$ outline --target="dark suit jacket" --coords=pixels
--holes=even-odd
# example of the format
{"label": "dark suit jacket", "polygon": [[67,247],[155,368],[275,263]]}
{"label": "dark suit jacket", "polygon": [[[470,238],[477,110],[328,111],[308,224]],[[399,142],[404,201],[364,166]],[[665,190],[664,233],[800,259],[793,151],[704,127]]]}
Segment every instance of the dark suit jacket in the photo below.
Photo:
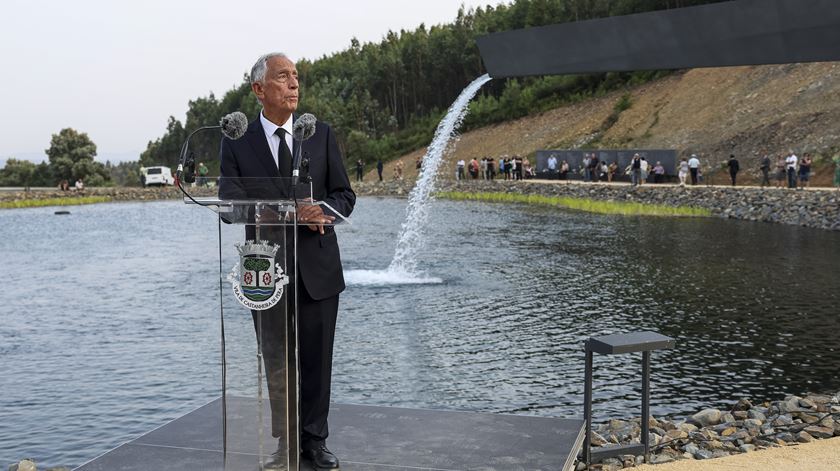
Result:
{"label": "dark suit jacket", "polygon": [[[289,198],[288,191],[268,180],[248,180],[237,181],[236,177],[248,179],[254,178],[279,177],[280,175],[268,145],[261,123],[258,119],[250,123],[246,134],[238,140],[222,139],[220,154],[222,180],[219,187],[219,196],[223,199],[274,199]],[[312,178],[313,196],[316,200],[322,200],[346,217],[354,210],[355,198],[333,133],[327,124],[318,121],[314,136],[302,143],[302,159],[309,159],[309,174]],[[324,236],[302,225],[298,231],[298,271],[303,285],[312,299],[319,300],[334,296],[344,290],[345,286],[336,234],[332,227],[326,228]],[[255,234],[254,226],[247,225],[246,238],[253,241]]]}

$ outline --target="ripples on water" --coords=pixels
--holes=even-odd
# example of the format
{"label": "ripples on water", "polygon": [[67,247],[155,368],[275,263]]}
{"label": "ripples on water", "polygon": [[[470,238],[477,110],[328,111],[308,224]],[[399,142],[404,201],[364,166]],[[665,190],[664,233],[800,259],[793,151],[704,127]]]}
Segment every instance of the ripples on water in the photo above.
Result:
{"label": "ripples on water", "polygon": [[[677,338],[677,349],[653,354],[653,414],[682,414],[710,405],[724,406],[739,396],[773,399],[787,392],[835,392],[840,389],[838,332],[840,234],[796,227],[730,221],[609,217],[514,205],[438,202],[433,205],[429,240],[420,258],[427,278],[438,278],[439,283],[382,285],[373,278],[389,265],[406,201],[360,197],[352,226],[340,227],[342,253],[351,285],[342,296],[335,355],[333,397],[336,402],[533,414],[566,417],[580,416],[583,374],[582,342],[587,336],[649,328]],[[219,396],[219,366],[216,221],[211,212],[175,202],[94,205],[72,208],[70,216],[54,216],[52,208],[0,211],[0,248],[5,286],[0,293],[0,353],[4,381],[0,382],[0,466],[23,457],[35,457],[41,465],[77,465]],[[637,356],[596,357],[595,417],[627,416],[638,412],[640,360]],[[254,336],[250,316],[236,305],[225,286],[231,390],[253,392]],[[233,240],[241,235],[241,227],[225,227],[225,272],[235,263]]]}

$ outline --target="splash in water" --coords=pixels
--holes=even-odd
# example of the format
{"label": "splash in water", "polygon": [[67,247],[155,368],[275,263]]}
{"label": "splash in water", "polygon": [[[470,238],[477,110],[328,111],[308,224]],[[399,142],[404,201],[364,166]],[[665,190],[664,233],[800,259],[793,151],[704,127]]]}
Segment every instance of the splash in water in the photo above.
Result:
{"label": "splash in water", "polygon": [[386,270],[353,270],[346,272],[349,284],[399,284],[422,283],[442,283],[440,278],[425,277],[418,267],[417,257],[425,244],[423,230],[428,220],[428,208],[435,185],[435,179],[445,154],[452,150],[449,146],[451,141],[458,139],[456,133],[468,111],[468,104],[483,84],[492,79],[487,73],[472,82],[462,91],[436,129],[434,137],[423,158],[423,164],[415,185],[409,195],[405,221],[401,226],[394,257]]}

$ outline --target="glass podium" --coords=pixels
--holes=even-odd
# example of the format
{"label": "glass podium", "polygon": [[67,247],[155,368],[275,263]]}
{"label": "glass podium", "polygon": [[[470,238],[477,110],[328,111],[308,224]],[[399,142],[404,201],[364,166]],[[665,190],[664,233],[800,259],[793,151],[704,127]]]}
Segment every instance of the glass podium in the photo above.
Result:
{"label": "glass podium", "polygon": [[[203,206],[215,212],[219,220],[219,261],[221,281],[222,404],[221,423],[225,470],[245,469],[298,471],[300,466],[299,371],[297,328],[298,266],[297,254],[299,233],[316,230],[323,237],[333,231],[333,225],[350,222],[326,201],[316,199],[309,182],[295,183],[289,178],[221,178],[217,180],[218,196],[199,196],[190,194],[190,188],[185,188],[184,203]],[[307,206],[319,206],[322,212],[307,210]]]}

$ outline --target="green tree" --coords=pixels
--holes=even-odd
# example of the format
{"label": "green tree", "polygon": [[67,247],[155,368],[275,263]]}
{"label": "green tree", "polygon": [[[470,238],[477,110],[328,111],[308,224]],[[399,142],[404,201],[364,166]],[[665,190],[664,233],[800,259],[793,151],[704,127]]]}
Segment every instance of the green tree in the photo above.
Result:
{"label": "green tree", "polygon": [[86,133],[81,133],[71,128],[64,128],[57,134],[52,135],[50,147],[45,151],[49,158],[49,165],[54,179],[58,181],[65,180],[72,182],[80,178],[85,179],[87,186],[102,186],[110,181],[110,176],[101,163],[93,161],[96,155],[96,146]]}
{"label": "green tree", "polygon": [[[422,24],[414,30],[389,31],[379,42],[362,43],[354,37],[346,50],[314,60],[301,59],[297,64],[301,80],[300,111],[312,113],[332,126],[340,148],[352,162],[360,158],[367,163],[397,156],[428,144],[443,113],[466,85],[485,72],[476,42],[476,37],[495,32],[716,2],[722,0],[512,0],[499,5],[473,9],[461,8],[451,23],[428,27]],[[643,72],[493,80],[484,86],[472,106],[463,130],[520,117],[526,114],[545,110],[586,97],[654,79],[661,75],[656,72]],[[213,94],[191,100],[184,124],[170,116],[165,135],[149,144],[140,159],[143,165],[176,165],[180,148],[188,133],[200,126],[216,124],[221,116],[237,110],[256,120],[261,107],[253,95],[246,75],[243,81],[218,99]],[[218,167],[219,134],[210,132],[196,135],[190,146],[196,151],[196,160],[207,162],[212,172]]]}
{"label": "green tree", "polygon": [[37,187],[52,186],[52,179],[48,164],[44,162],[37,164],[27,160],[22,160],[11,158],[6,161],[4,168],[0,170],[0,186],[23,187]]}
{"label": "green tree", "polygon": [[121,162],[115,165],[108,160],[105,165],[105,169],[109,173],[111,181],[118,186],[140,186],[141,182],[140,177],[140,167],[139,162],[135,161],[131,162]]}
{"label": "green tree", "polygon": [[260,281],[259,272],[265,271],[269,269],[271,265],[270,260],[262,258],[255,258],[251,257],[244,261],[243,266],[246,270],[256,272],[256,286],[259,287],[260,285]]}

